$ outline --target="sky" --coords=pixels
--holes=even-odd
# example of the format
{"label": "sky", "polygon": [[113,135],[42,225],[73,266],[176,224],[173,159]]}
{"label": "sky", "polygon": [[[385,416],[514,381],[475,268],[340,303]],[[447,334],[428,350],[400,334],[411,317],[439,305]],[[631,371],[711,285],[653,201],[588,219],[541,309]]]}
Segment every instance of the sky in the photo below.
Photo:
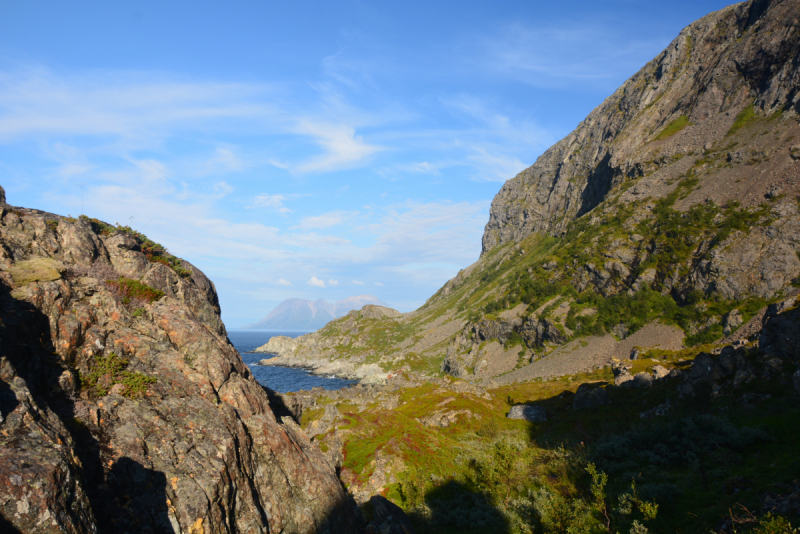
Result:
{"label": "sky", "polygon": [[0,181],[11,204],[75,216],[82,214],[133,227],[203,270],[216,284],[226,325],[233,329],[258,321],[286,297],[334,300],[371,293],[402,312],[416,309],[451,277],[478,259],[491,201],[500,187],[571,130],[622,83],[669,44],[685,25],[732,2],[713,0],[618,0],[393,2],[383,1],[205,1],[69,2],[0,0]]}

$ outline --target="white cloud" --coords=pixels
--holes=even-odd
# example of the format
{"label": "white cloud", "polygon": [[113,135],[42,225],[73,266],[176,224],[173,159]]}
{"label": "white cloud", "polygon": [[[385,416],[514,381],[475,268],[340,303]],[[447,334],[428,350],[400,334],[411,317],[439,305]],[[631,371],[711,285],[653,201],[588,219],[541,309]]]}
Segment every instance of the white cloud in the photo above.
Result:
{"label": "white cloud", "polygon": [[477,164],[480,168],[485,169],[484,173],[479,174],[475,178],[481,181],[491,181],[504,182],[518,174],[529,166],[515,157],[504,156],[492,153],[481,147],[473,147],[473,153],[467,158]]}
{"label": "white cloud", "polygon": [[218,146],[215,151],[215,154],[209,162],[209,166],[214,167],[222,171],[239,171],[243,169],[245,165],[242,159],[234,153],[230,147]]}
{"label": "white cloud", "polygon": [[352,283],[358,285],[364,285],[364,282],[363,282],[356,280],[352,280]]}
{"label": "white cloud", "polygon": [[384,148],[367,144],[361,136],[356,136],[354,127],[344,124],[334,124],[309,120],[300,120],[294,128],[294,132],[310,136],[315,139],[316,143],[323,148],[325,152],[295,167],[299,172],[324,172],[353,167],[369,156]]}
{"label": "white cloud", "polygon": [[233,192],[234,188],[228,184],[224,181],[220,181],[214,185],[214,191],[217,197],[218,198],[222,198],[228,195]]}
{"label": "white cloud", "polygon": [[274,114],[275,110],[259,102],[270,91],[267,85],[231,83],[189,82],[141,73],[102,71],[82,72],[73,77],[60,77],[43,68],[30,68],[14,72],[0,72],[0,139],[16,139],[32,135],[51,134],[88,135],[92,136],[113,135],[150,144],[168,129],[194,127],[219,119],[252,119]]}
{"label": "white cloud", "polygon": [[379,282],[375,282],[375,285],[380,286],[384,286],[384,284]]}
{"label": "white cloud", "polygon": [[323,229],[328,228],[342,224],[347,218],[358,215],[358,212],[354,212],[338,211],[338,210],[315,216],[306,217],[294,228],[311,229]]}
{"label": "white cloud", "polygon": [[297,198],[300,195],[289,195],[279,194],[271,195],[266,194],[262,195],[258,195],[254,197],[251,204],[245,207],[248,209],[263,208],[270,208],[277,209],[282,214],[292,213],[292,210],[284,206],[284,202],[291,199]]}
{"label": "white cloud", "polygon": [[327,287],[324,281],[319,279],[316,276],[312,276],[306,283],[309,285],[318,287],[323,288]]}
{"label": "white cloud", "polygon": [[336,286],[340,283],[336,280],[329,280],[328,283],[331,286]]}
{"label": "white cloud", "polygon": [[278,280],[278,284],[285,286],[289,286],[293,285],[287,280],[282,278]]}

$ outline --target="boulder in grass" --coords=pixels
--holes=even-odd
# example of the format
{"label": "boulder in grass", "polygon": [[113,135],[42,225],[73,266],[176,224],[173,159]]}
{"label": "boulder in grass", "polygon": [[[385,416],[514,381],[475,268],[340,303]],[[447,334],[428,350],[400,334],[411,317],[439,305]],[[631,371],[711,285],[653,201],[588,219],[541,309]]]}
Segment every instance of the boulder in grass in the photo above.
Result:
{"label": "boulder in grass", "polygon": [[546,422],[547,420],[546,413],[544,407],[539,406],[519,405],[513,405],[507,417],[511,419],[521,419],[533,422]]}
{"label": "boulder in grass", "polygon": [[605,389],[597,387],[593,387],[588,384],[583,384],[577,389],[572,408],[575,410],[590,409],[600,407],[609,403],[608,395]]}

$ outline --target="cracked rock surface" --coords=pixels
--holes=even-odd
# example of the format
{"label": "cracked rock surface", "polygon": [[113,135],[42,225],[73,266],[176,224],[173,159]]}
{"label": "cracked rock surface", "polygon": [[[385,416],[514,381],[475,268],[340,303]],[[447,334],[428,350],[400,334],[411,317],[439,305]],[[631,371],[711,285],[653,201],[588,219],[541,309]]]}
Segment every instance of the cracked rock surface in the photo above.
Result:
{"label": "cracked rock surface", "polygon": [[[262,389],[227,338],[214,285],[195,266],[181,260],[182,274],[165,264],[148,260],[132,236],[112,228],[104,233],[86,219],[74,219],[2,204],[0,208],[0,530],[15,528],[20,532],[175,532],[192,533],[243,532],[362,532],[361,519],[321,451],[288,416],[277,420]],[[107,282],[128,276],[165,294],[156,300],[126,299]],[[119,361],[120,369],[110,371],[102,365]]]}

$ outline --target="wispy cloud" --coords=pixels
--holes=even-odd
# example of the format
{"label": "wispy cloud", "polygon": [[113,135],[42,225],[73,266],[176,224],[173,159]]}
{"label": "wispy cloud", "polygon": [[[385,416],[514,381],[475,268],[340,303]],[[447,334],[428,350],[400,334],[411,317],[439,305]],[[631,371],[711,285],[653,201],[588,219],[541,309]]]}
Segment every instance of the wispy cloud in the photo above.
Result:
{"label": "wispy cloud", "polygon": [[188,82],[145,73],[95,71],[69,77],[55,75],[52,71],[40,67],[14,72],[0,72],[0,140],[45,134],[90,135],[109,135],[138,139],[141,143],[164,134],[166,129],[196,127],[211,120],[230,119],[245,119],[272,114],[273,110],[261,101],[270,90],[267,85],[253,84],[206,82]]}
{"label": "wispy cloud", "polygon": [[358,215],[358,212],[350,212],[338,210],[336,211],[329,212],[316,216],[304,217],[299,224],[293,228],[308,229],[324,229],[339,225],[346,221],[347,219]]}
{"label": "wispy cloud", "polygon": [[632,74],[665,44],[662,38],[647,40],[633,40],[620,32],[626,31],[617,25],[607,24],[594,20],[584,22],[578,21],[564,25],[543,27],[509,24],[493,35],[489,35],[475,42],[475,54],[465,55],[486,70],[536,86],[549,88],[565,86],[576,83],[618,83],[620,76],[626,77]]}
{"label": "wispy cloud", "polygon": [[339,282],[336,280],[330,279],[332,280],[328,280],[328,284],[331,286],[338,286]]}
{"label": "wispy cloud", "polygon": [[352,280],[352,283],[356,285],[364,285],[364,282],[363,282],[356,280]]}
{"label": "wispy cloud", "polygon": [[375,282],[375,285],[380,286],[384,286],[384,284],[379,282]]}
{"label": "wispy cloud", "polygon": [[315,276],[312,276],[306,283],[309,285],[317,287],[323,288],[327,287],[324,281],[319,279]]}
{"label": "wispy cloud", "polygon": [[287,280],[282,278],[278,280],[278,284],[285,286],[289,286],[293,285]]}
{"label": "wispy cloud", "polygon": [[257,195],[247,207],[248,209],[261,208],[271,208],[276,209],[281,213],[290,213],[292,210],[284,206],[284,202],[288,200],[298,198],[300,195],[292,195],[276,194],[272,195],[265,194],[261,195]]}
{"label": "wispy cloud", "polygon": [[325,150],[323,154],[313,157],[295,168],[301,172],[324,172],[352,167],[371,155],[381,150],[382,147],[370,145],[363,140],[362,136],[356,135],[354,127],[345,125],[324,123],[307,120],[299,120],[294,129],[295,133],[311,136],[319,146]]}

